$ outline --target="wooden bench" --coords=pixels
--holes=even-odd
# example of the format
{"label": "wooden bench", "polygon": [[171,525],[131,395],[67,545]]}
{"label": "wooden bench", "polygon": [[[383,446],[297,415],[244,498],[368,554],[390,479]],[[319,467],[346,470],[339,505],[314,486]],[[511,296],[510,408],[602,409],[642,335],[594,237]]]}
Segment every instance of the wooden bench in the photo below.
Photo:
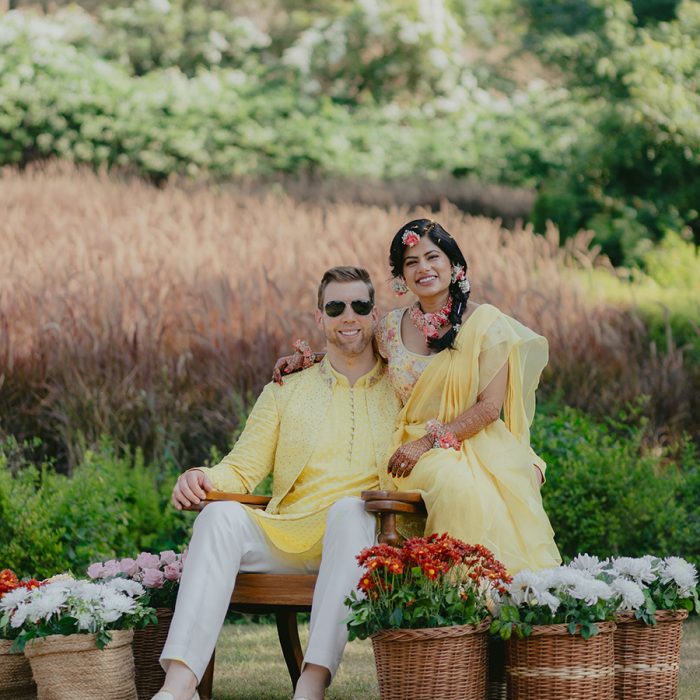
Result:
{"label": "wooden bench", "polygon": [[[293,687],[295,687],[301,672],[303,656],[297,625],[297,612],[310,612],[316,578],[316,574],[272,574],[240,573],[236,579],[229,609],[236,612],[260,614],[271,614],[275,616],[280,644]],[[367,511],[377,514],[379,522],[379,535],[379,543],[398,544],[399,538],[396,528],[396,514],[426,516],[425,506],[419,494],[394,491],[366,491],[361,494]],[[210,503],[220,501],[234,501],[256,508],[264,508],[269,501],[269,497],[219,492],[209,492],[207,500],[190,510],[200,510]],[[215,653],[211,659],[198,688],[201,700],[211,700],[214,674]]]}

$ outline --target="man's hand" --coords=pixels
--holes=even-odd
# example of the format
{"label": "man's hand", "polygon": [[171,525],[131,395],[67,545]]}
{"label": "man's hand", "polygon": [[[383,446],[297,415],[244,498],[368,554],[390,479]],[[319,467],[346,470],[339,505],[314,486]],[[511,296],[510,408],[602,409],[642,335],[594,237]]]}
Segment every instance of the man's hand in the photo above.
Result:
{"label": "man's hand", "polygon": [[192,469],[180,475],[174,487],[171,499],[172,504],[179,510],[198,504],[206,498],[206,493],[214,489],[210,479],[207,474],[199,469]]}
{"label": "man's hand", "polygon": [[297,372],[303,368],[304,357],[302,353],[297,352],[292,355],[283,356],[276,361],[272,375],[272,380],[281,386],[283,382],[282,375]]}
{"label": "man's hand", "polygon": [[432,448],[433,444],[433,439],[429,434],[422,438],[405,444],[396,450],[389,460],[388,471],[392,477],[405,477],[409,475],[417,462],[423,454]]}

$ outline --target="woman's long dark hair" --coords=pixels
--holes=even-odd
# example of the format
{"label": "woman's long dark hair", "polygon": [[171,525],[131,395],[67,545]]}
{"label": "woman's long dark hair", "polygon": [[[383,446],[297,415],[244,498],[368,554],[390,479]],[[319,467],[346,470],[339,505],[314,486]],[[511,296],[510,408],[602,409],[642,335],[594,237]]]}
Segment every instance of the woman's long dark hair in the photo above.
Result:
{"label": "woman's long dark hair", "polygon": [[[452,265],[459,265],[463,267],[466,275],[467,263],[459,247],[453,237],[439,224],[428,219],[418,219],[410,222],[401,227],[392,240],[390,247],[389,260],[392,276],[396,278],[403,278],[403,265],[407,247],[402,240],[404,233],[410,231],[415,233],[422,238],[427,235],[434,244],[447,255]],[[464,293],[457,282],[451,282],[448,290],[453,302],[449,318],[452,328],[440,338],[428,339],[427,343],[430,348],[439,351],[448,348],[453,348],[453,343],[457,333],[454,326],[459,326],[462,322],[462,314],[466,307],[470,292]]]}

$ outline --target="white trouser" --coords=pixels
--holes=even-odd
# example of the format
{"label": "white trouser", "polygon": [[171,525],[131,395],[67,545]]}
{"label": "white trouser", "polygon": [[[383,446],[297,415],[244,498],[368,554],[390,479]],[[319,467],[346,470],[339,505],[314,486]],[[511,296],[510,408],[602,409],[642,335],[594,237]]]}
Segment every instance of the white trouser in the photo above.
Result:
{"label": "white trouser", "polygon": [[356,587],[362,572],[355,558],[360,550],[375,543],[375,518],[364,511],[363,502],[359,498],[345,497],[329,507],[321,559],[309,560],[282,552],[271,545],[260,528],[238,502],[219,502],[208,505],[196,519],[182,576],[174,615],[160,661],[165,670],[170,660],[178,660],[186,664],[200,681],[215,647],[228,607],[238,572],[255,573],[318,573],[312,604],[308,646],[303,662],[327,667],[333,676],[337,670],[348,636],[346,626],[340,622],[349,614],[343,599]]}

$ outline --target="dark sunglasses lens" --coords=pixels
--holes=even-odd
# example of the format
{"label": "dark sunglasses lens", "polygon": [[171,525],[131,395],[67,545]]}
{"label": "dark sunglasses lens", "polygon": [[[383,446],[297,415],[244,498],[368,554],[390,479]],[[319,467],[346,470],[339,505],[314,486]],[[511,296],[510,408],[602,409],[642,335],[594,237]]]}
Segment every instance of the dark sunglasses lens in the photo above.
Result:
{"label": "dark sunglasses lens", "polygon": [[352,309],[359,315],[363,316],[368,315],[372,311],[373,305],[371,301],[356,300],[351,302]]}
{"label": "dark sunglasses lens", "polygon": [[330,301],[324,305],[325,310],[326,314],[330,317],[336,317],[341,315],[346,306],[345,302],[341,301]]}

